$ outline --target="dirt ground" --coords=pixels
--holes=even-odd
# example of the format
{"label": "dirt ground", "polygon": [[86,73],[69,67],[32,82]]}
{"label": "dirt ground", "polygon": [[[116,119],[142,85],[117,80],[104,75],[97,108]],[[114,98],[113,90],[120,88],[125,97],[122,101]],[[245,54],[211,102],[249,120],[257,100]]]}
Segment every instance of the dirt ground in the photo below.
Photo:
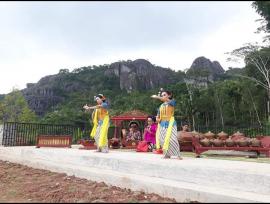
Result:
{"label": "dirt ground", "polygon": [[102,182],[100,183],[79,178],[72,176],[68,176],[65,174],[55,173],[45,170],[36,169],[21,165],[0,160],[0,203],[7,202],[44,202],[48,203],[53,202],[59,203],[72,202],[72,203],[79,202],[92,202],[96,203],[107,202],[119,203],[134,202],[146,202],[175,203],[175,199],[165,198],[155,194],[147,194],[143,192],[136,191],[132,191],[128,189],[123,189],[113,186],[109,186]]}

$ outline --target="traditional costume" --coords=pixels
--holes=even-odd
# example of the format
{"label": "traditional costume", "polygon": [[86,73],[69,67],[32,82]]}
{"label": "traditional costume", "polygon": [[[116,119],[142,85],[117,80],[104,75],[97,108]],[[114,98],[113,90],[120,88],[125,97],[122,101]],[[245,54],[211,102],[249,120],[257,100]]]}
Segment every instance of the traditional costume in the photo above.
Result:
{"label": "traditional costume", "polygon": [[163,103],[159,108],[158,112],[158,116],[157,116],[160,121],[159,121],[157,130],[156,135],[156,147],[157,151],[161,147],[162,147],[163,153],[165,158],[168,158],[172,156],[176,156],[180,158],[180,149],[177,137],[177,126],[176,122],[174,118],[174,111],[176,103],[176,101],[172,99],[172,100]]}
{"label": "traditional costume", "polygon": [[[93,123],[94,125],[90,134],[91,137],[95,139],[95,142],[97,147],[97,151],[107,153],[109,149],[108,148],[108,137],[107,137],[109,125],[109,114],[107,108],[108,110],[108,103],[106,102],[102,102],[101,107],[97,107],[94,111],[92,115]],[[104,97],[100,99],[105,100],[105,98],[102,94],[101,96]]]}

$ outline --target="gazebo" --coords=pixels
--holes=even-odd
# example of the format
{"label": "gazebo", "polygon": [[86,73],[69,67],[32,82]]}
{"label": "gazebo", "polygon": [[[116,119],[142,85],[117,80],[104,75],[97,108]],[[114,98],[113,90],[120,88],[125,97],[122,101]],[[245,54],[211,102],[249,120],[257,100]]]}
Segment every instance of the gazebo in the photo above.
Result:
{"label": "gazebo", "polygon": [[[141,132],[142,131],[146,121],[149,114],[146,113],[142,111],[138,110],[134,110],[123,113],[117,116],[115,116],[111,117],[111,119],[115,125],[114,138],[119,138],[119,133],[123,127],[126,127],[128,122],[133,121],[137,121],[139,124]],[[118,130],[120,131],[117,131]]]}

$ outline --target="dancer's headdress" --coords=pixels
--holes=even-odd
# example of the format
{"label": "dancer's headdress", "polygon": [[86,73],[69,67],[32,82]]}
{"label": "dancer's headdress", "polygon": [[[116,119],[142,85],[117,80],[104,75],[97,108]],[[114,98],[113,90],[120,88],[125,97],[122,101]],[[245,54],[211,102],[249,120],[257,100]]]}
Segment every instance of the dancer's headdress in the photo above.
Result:
{"label": "dancer's headdress", "polygon": [[105,100],[107,98],[102,94],[97,94],[99,95],[95,96],[94,97],[95,102],[97,99],[98,98],[102,99],[100,100]]}

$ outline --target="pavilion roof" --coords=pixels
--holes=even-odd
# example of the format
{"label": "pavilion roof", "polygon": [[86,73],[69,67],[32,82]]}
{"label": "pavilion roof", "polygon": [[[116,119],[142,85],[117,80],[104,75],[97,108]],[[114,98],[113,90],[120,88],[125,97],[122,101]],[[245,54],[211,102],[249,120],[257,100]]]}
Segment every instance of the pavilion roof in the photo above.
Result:
{"label": "pavilion roof", "polygon": [[138,110],[133,110],[131,111],[125,112],[119,115],[115,116],[114,116],[110,119],[114,120],[121,119],[119,120],[127,119],[127,120],[129,119],[133,120],[140,119],[146,119],[149,114],[146,113],[142,111]]}

